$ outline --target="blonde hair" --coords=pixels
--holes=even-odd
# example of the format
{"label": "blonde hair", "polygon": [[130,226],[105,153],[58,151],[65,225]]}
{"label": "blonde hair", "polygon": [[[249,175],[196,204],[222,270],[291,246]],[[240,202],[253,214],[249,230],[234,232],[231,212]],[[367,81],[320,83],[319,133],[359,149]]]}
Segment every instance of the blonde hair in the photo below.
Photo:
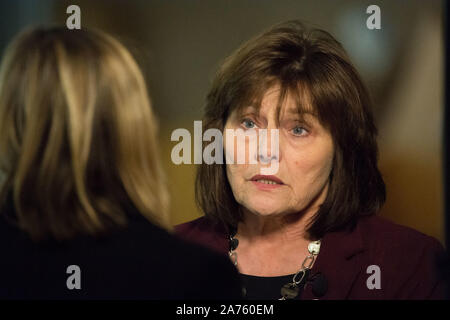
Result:
{"label": "blonde hair", "polygon": [[158,157],[157,126],[142,73],[132,56],[117,40],[99,31],[69,30],[62,28],[35,28],[20,35],[7,49],[0,71],[0,169],[6,172],[7,180],[0,192],[4,201],[7,193],[12,192],[18,225],[35,239],[50,237],[61,239],[67,239],[81,233],[94,235],[107,231],[109,227],[126,224],[126,211],[133,207],[151,221],[169,230],[168,194],[165,180]]}

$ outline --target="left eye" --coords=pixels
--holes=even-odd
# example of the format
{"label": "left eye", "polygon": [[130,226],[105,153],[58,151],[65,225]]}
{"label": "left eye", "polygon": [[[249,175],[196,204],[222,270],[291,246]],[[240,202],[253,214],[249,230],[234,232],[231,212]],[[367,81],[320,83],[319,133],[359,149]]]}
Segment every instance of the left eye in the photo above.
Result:
{"label": "left eye", "polygon": [[256,126],[255,122],[249,119],[244,119],[242,122],[243,126],[247,129],[251,129],[256,127]]}
{"label": "left eye", "polygon": [[300,136],[305,132],[307,131],[302,127],[298,126],[292,129],[293,134],[297,136]]}

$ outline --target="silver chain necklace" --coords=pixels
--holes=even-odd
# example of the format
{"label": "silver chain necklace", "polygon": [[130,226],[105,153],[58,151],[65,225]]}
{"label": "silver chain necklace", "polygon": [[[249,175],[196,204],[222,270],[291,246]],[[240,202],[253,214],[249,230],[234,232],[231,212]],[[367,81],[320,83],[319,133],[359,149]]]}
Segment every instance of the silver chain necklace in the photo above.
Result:
{"label": "silver chain necklace", "polygon": [[[307,272],[311,269],[320,250],[321,240],[316,240],[318,241],[313,241],[308,244],[308,256],[303,260],[302,264],[301,269],[296,272],[293,277],[292,281],[284,285],[281,289],[281,298],[278,300],[283,300],[294,299],[298,296],[299,292],[299,285],[303,280]],[[239,243],[238,239],[233,237],[235,236],[230,234],[229,241],[229,257],[237,268],[237,252],[235,251]]]}

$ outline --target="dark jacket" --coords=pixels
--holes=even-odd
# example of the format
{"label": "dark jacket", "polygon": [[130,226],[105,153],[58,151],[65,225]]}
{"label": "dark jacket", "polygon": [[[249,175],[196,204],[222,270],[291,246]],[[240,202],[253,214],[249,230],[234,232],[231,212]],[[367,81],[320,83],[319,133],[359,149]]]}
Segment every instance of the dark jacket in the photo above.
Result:
{"label": "dark jacket", "polygon": [[[104,238],[96,238],[85,236],[61,243],[50,241],[38,244],[31,241],[27,234],[5,220],[3,214],[0,218],[0,299],[183,299],[236,299],[241,297],[241,288],[237,271],[228,259],[201,246],[186,243],[149,222],[139,214],[130,214],[128,228],[118,229]],[[77,265],[80,269],[81,290],[68,289],[66,283],[69,277],[75,274],[73,270],[66,274],[69,265]]]}
{"label": "dark jacket", "polygon": [[[334,232],[326,234],[322,240],[320,252],[311,271],[311,277],[319,273],[323,275],[328,285],[325,295],[320,299],[444,299],[446,295],[445,290],[446,286],[440,267],[446,257],[441,245],[437,240],[412,229],[392,223],[377,216],[371,216],[360,219],[355,228],[351,231]],[[229,249],[228,234],[220,225],[214,225],[203,217],[196,220],[176,226],[176,232],[184,238],[207,246],[226,255]],[[368,266],[378,266],[379,270],[381,289],[373,288],[373,276],[376,271]],[[318,298],[313,294],[312,285],[307,285],[301,299],[313,299]]]}

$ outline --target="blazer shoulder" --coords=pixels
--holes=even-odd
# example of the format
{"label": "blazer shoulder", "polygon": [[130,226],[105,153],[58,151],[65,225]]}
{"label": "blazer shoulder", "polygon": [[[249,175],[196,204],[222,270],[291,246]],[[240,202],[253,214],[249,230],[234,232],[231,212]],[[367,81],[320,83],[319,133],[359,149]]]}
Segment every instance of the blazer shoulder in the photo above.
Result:
{"label": "blazer shoulder", "polygon": [[205,217],[201,217],[194,220],[174,226],[174,230],[176,235],[185,240],[200,244],[216,251],[223,252],[228,252],[228,239],[227,232],[225,227],[219,223],[215,223],[209,219]]}
{"label": "blazer shoulder", "polygon": [[378,216],[373,216],[362,219],[358,225],[359,230],[366,252],[367,262],[371,265],[378,265],[381,269],[385,280],[387,292],[391,293],[393,297],[408,299],[440,299],[444,297],[445,291],[444,275],[442,269],[446,263],[446,253],[440,242],[434,238],[412,228],[400,225]]}
{"label": "blazer shoulder", "polygon": [[426,247],[436,250],[443,250],[443,247],[439,241],[432,237],[412,228],[395,223],[377,215],[373,215],[362,219],[358,225],[362,237],[367,247],[376,247],[383,246],[391,250],[397,248],[409,249],[412,251],[416,251],[420,248]]}
{"label": "blazer shoulder", "polygon": [[183,223],[179,224],[174,227],[175,233],[182,236],[194,234],[210,234],[225,235],[227,232],[224,226],[219,223],[214,222],[203,215],[202,217]]}
{"label": "blazer shoulder", "polygon": [[213,225],[211,221],[206,218],[206,217],[203,216],[196,219],[183,223],[179,224],[174,227],[176,233],[179,234],[189,233],[195,231],[203,230],[208,229],[212,229]]}

